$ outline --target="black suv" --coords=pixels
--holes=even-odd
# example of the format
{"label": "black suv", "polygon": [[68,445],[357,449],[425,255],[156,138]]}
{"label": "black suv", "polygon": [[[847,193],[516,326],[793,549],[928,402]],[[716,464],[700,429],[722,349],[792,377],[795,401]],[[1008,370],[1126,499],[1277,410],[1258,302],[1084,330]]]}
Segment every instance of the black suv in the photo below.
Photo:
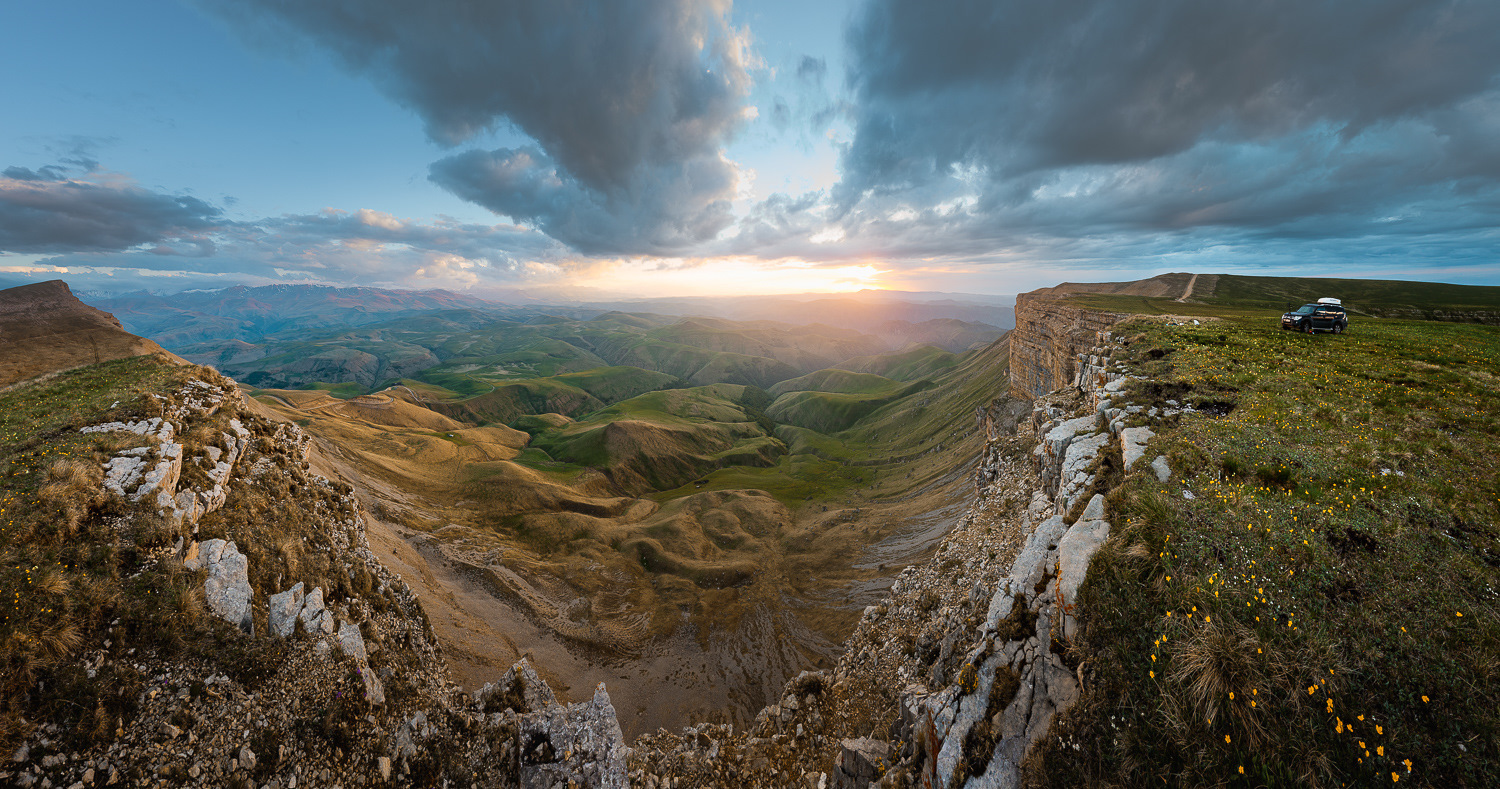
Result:
{"label": "black suv", "polygon": [[1315,303],[1305,305],[1295,310],[1282,314],[1281,323],[1282,330],[1293,330],[1311,333],[1318,331],[1328,331],[1336,334],[1345,331],[1349,325],[1347,315],[1339,300],[1324,298]]}

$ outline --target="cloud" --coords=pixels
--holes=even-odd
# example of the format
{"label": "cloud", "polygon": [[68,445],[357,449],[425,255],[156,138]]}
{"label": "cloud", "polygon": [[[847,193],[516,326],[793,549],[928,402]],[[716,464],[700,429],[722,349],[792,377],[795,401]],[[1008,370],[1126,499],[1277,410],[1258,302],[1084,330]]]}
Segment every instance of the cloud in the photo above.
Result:
{"label": "cloud", "polygon": [[205,248],[203,234],[218,229],[223,223],[222,210],[198,198],[149,191],[120,176],[98,177],[94,172],[83,178],[73,177],[74,168],[61,165],[47,165],[34,170],[17,166],[6,167],[0,180],[0,252],[23,253],[123,250],[149,244],[165,245],[160,248],[179,254],[202,254]]}
{"label": "cloud", "polygon": [[1005,254],[1005,249],[1045,247],[1060,255],[1068,239],[1109,239],[1113,244],[1190,251],[1206,245],[1263,243],[1269,239],[1431,238],[1444,232],[1479,243],[1471,232],[1500,220],[1500,6],[1490,3],[1380,1],[1226,3],[1062,1],[1041,6],[1025,2],[955,3],[941,9],[908,0],[872,0],[848,30],[854,136],[841,155],[841,180],[831,193],[835,219],[858,250],[884,247],[905,256]]}
{"label": "cloud", "polygon": [[575,265],[565,247],[543,234],[518,225],[465,223],[443,217],[428,221],[412,221],[374,210],[336,211],[230,221],[220,208],[193,197],[160,193],[142,188],[125,175],[103,171],[80,162],[73,166],[7,167],[0,178],[0,270],[14,274],[46,272],[84,274],[108,285],[154,278],[166,281],[222,281],[226,277],[255,282],[301,276],[335,284],[382,284],[398,286],[415,281],[465,287],[486,282],[512,282],[532,274],[540,264],[565,272]]}
{"label": "cloud", "polygon": [[713,238],[732,223],[730,200],[736,180],[731,166],[721,159],[690,158],[653,167],[653,176],[612,194],[591,190],[539,150],[530,148],[466,151],[431,165],[429,179],[459,196],[503,215],[519,218],[585,254],[669,254]]}
{"label": "cloud", "polygon": [[[464,198],[540,228],[588,251],[634,253],[694,242],[716,225],[717,202],[732,198],[738,172],[719,152],[747,117],[744,104],[755,65],[747,34],[729,25],[729,0],[621,0],[610,2],[352,0],[258,1],[247,4],[212,2],[208,6],[238,22],[289,28],[333,53],[348,69],[368,77],[381,91],[420,115],[432,140],[451,147],[500,127],[514,127],[537,141],[534,150],[465,151],[433,165],[433,180]],[[584,232],[571,217],[601,218],[604,226]],[[557,189],[543,182],[550,177],[562,183]]]}

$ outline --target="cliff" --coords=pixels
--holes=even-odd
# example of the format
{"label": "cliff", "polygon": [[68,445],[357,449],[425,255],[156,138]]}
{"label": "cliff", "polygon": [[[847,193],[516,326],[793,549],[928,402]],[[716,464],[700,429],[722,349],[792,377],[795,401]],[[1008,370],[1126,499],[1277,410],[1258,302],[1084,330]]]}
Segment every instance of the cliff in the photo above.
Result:
{"label": "cliff", "polygon": [[1083,308],[1070,303],[1066,299],[1050,294],[1051,289],[1018,295],[1016,307],[1016,327],[1011,334],[1010,389],[1022,397],[1038,397],[1062,387],[1077,385],[1080,369],[1088,364],[1086,351],[1099,344],[1101,334],[1130,315]]}

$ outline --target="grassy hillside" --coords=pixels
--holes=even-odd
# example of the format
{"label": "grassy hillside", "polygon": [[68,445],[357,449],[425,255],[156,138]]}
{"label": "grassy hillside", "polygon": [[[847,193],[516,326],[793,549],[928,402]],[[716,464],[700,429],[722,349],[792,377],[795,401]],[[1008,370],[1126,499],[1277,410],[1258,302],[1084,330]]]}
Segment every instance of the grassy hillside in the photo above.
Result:
{"label": "grassy hillside", "polygon": [[1350,330],[1357,330],[1359,316],[1500,324],[1500,287],[1455,285],[1442,283],[1349,279],[1252,277],[1232,275],[1200,275],[1188,301],[1176,301],[1186,290],[1186,282],[1171,294],[1146,296],[1105,293],[1074,293],[1069,300],[1099,309],[1142,314],[1271,316],[1323,297],[1340,298],[1354,319]]}
{"label": "grassy hillside", "polygon": [[[1217,404],[1221,416],[1191,413],[1153,440],[1177,473],[1166,485],[1144,468],[1122,478],[1111,496],[1116,526],[1080,594],[1085,626],[1069,657],[1083,665],[1085,695],[1032,773],[1039,782],[1059,786],[1097,783],[1255,786],[1492,785],[1500,748],[1500,479],[1500,328],[1448,323],[1363,320],[1346,336],[1285,334],[1261,318],[1244,318],[1231,316],[1198,327],[1140,323],[1122,326],[1135,370],[1152,378],[1130,386],[1132,401],[1149,407],[1171,400]],[[1318,294],[1337,291],[1318,280]],[[1079,752],[1061,743],[1089,743]]]}
{"label": "grassy hillside", "polygon": [[853,394],[884,395],[892,393],[902,388],[901,383],[878,375],[857,373],[835,368],[829,368],[778,383],[767,391],[773,396],[779,396],[788,392],[807,391],[829,392]]}
{"label": "grassy hillside", "polygon": [[659,391],[638,396],[598,411],[580,421],[537,433],[531,444],[553,460],[601,469],[623,492],[633,495],[678,487],[715,469],[736,465],[770,466],[785,450],[753,406],[766,400],[763,394],[742,386],[723,384],[713,386]]}
{"label": "grassy hillside", "polygon": [[886,387],[871,393],[859,393],[808,391],[791,391],[778,398],[766,411],[766,415],[775,421],[830,434],[846,430],[884,406],[932,387],[932,382],[924,380],[909,384]]}
{"label": "grassy hillside", "polygon": [[932,345],[919,345],[896,353],[852,358],[841,363],[835,367],[857,372],[874,374],[901,381],[912,381],[924,378],[933,378],[959,364],[961,356]]}
{"label": "grassy hillside", "polygon": [[543,378],[499,385],[489,384],[490,391],[465,399],[449,401],[440,400],[428,402],[427,406],[433,410],[458,420],[474,424],[510,424],[522,416],[547,413],[570,415],[588,413],[604,406],[601,401],[582,389],[564,383],[555,378]]}

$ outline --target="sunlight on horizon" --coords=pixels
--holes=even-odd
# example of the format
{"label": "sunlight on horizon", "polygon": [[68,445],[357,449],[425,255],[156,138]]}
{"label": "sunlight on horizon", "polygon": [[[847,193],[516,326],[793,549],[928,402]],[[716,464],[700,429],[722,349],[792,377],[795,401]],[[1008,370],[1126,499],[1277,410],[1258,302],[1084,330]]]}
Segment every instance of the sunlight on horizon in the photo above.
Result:
{"label": "sunlight on horizon", "polygon": [[626,261],[597,276],[589,285],[596,288],[649,296],[766,295],[814,292],[844,293],[869,289],[880,290],[887,289],[880,279],[886,272],[872,264],[823,266],[799,260],[763,261],[733,258],[721,258],[699,262],[686,260],[671,266],[658,261],[636,260]]}

